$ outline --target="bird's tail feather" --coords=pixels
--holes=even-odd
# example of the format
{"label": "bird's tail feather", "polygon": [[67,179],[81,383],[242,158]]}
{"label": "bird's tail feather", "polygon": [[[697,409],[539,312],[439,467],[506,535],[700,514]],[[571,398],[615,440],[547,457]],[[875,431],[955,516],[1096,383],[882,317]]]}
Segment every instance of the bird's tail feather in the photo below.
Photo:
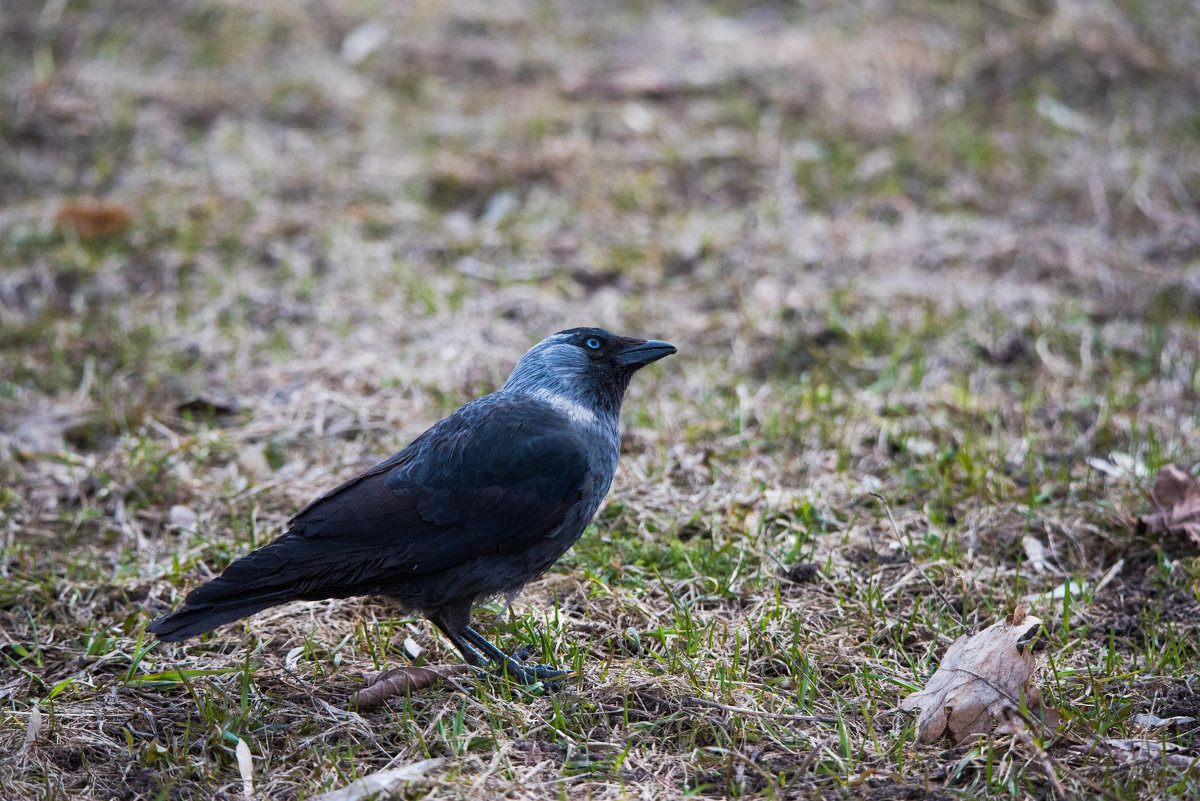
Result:
{"label": "bird's tail feather", "polygon": [[297,598],[294,588],[265,588],[258,590],[237,592],[223,598],[219,594],[220,587],[212,587],[222,583],[222,579],[218,578],[198,589],[208,590],[204,597],[198,599],[193,597],[197,592],[190,593],[183,607],[154,621],[147,629],[162,641],[176,642],[210,631],[223,624],[243,618],[269,607]]}
{"label": "bird's tail feather", "polygon": [[153,622],[147,630],[163,641],[178,641],[213,630],[220,625],[240,619],[269,607],[295,600],[316,600],[368,594],[376,589],[377,582],[367,580],[377,578],[390,563],[369,557],[375,555],[369,551],[360,558],[358,553],[342,549],[338,554],[339,561],[355,565],[354,571],[330,569],[334,545],[331,541],[299,537],[288,533],[229,565],[222,575],[190,591],[182,608]]}
{"label": "bird's tail feather", "polygon": [[269,607],[305,597],[319,581],[314,575],[323,561],[315,558],[299,559],[291,552],[297,540],[286,534],[229,565],[222,575],[190,591],[181,608],[154,621],[147,630],[167,642],[179,641],[210,631],[223,624],[243,618]]}

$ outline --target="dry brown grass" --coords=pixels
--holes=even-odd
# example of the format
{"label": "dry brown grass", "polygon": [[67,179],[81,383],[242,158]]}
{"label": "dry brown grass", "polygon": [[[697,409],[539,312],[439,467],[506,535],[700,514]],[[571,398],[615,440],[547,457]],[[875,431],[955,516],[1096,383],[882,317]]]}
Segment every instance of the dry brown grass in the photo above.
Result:
{"label": "dry brown grass", "polygon": [[[1197,716],[1197,561],[1181,544],[1133,532],[1155,469],[1200,455],[1199,18],[1188,2],[702,4],[141,2],[104,4],[9,3],[0,14],[0,499],[0,781],[11,798],[235,798],[241,791],[235,740],[250,744],[260,798],[306,798],[382,768],[444,758],[406,797],[657,798],[688,795],[781,798],[1046,797],[1052,769],[1071,794],[1161,799],[1197,793],[1195,720],[1146,729],[1141,714]],[[276,534],[294,509],[347,474],[393,451],[465,400],[498,386],[519,354],[547,332],[584,323],[670,339],[681,354],[640,374],[627,402],[623,464],[594,530],[507,613],[487,606],[477,619],[508,648],[526,642],[577,674],[556,697],[494,683],[440,688],[362,715],[345,710],[363,672],[406,662],[402,641],[413,637],[429,664],[457,659],[431,628],[371,599],[290,604],[181,647],[148,643],[143,626],[235,556]],[[915,746],[911,717],[895,710],[960,632],[992,623],[1021,602],[1053,624],[1040,687],[1067,719],[1039,756],[1009,737],[967,747]],[[132,225],[103,234],[55,220],[78,198],[128,212]],[[347,36],[368,22],[382,26],[387,40],[358,64],[342,56]],[[1149,734],[1172,758],[1126,760],[1104,743]]]}

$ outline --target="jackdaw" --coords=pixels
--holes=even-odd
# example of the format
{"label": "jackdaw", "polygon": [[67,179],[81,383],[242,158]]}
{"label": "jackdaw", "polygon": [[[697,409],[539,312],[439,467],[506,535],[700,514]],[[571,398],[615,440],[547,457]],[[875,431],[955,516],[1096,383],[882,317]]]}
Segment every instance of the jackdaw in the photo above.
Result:
{"label": "jackdaw", "polygon": [[403,450],[312,501],[290,520],[285,534],[231,564],[221,576],[188,592],[183,607],[154,621],[147,629],[164,641],[180,641],[275,605],[293,601],[372,595],[390,596],[407,610],[422,613],[448,637],[470,665],[483,667],[485,655],[516,679],[529,683],[563,674],[545,666],[526,666],[503,653],[468,624],[474,603],[496,595],[512,599],[528,581],[544,573],[580,537],[608,491],[618,463],[620,406],[632,375],[642,367],[677,351],[671,343],[618,336],[599,328],[575,328],[549,336],[525,353],[500,391],[473,400],[426,431]]}

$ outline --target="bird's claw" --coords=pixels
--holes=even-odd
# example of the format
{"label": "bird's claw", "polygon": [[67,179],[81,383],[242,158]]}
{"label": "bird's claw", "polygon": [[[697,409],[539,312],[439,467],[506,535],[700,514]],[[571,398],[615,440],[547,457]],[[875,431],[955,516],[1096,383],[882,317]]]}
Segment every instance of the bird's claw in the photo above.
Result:
{"label": "bird's claw", "polygon": [[495,675],[506,676],[509,680],[531,686],[540,682],[547,692],[559,692],[562,688],[561,683],[553,680],[568,675],[569,671],[562,671],[547,665],[540,664],[528,666],[519,664],[514,660],[509,660],[495,669]]}
{"label": "bird's claw", "polygon": [[[451,636],[467,661],[476,666],[482,666],[485,658],[491,661],[495,666],[491,675],[506,677],[509,681],[522,683],[531,687],[540,683],[547,692],[557,692],[562,689],[561,684],[552,680],[568,675],[569,671],[562,671],[547,665],[537,664],[527,666],[522,663],[531,656],[531,649],[526,645],[519,646],[510,656],[501,651],[467,625],[462,630],[461,636]],[[448,633],[447,629],[443,627],[443,631]]]}
{"label": "bird's claw", "polygon": [[532,650],[526,645],[521,645],[512,652],[511,659],[507,661],[506,667],[511,675],[516,673],[528,683],[556,679],[566,675],[570,672],[561,670],[548,665],[540,664],[526,665],[522,664],[532,656]]}
{"label": "bird's claw", "polygon": [[570,671],[560,670],[551,666],[543,664],[537,664],[530,666],[525,666],[525,670],[531,672],[540,680],[559,678],[568,675]]}

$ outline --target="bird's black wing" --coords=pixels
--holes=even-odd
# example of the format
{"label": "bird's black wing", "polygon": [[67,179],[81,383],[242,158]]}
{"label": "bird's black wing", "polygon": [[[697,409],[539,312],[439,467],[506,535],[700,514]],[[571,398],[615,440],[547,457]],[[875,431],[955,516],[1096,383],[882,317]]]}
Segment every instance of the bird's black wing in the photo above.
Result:
{"label": "bird's black wing", "polygon": [[496,394],[475,400],[427,431],[403,451],[316,499],[291,519],[289,532],[230,565],[221,576],[189,592],[182,608],[154,622],[148,629],[166,641],[182,640],[282,602],[387,592],[410,578],[461,565],[475,558],[535,548],[539,540],[556,533],[578,504],[602,491],[590,470],[586,443],[564,415],[546,404],[518,396]]}
{"label": "bird's black wing", "polygon": [[396,578],[435,572],[477,557],[515,551],[555,533],[591,484],[585,443],[564,415],[543,403],[518,396],[491,395],[471,403],[430,429],[403,451],[332,490],[302,509],[290,522],[290,533],[230,566],[222,578],[243,586],[301,582],[300,592],[307,594],[325,587],[351,588]]}

